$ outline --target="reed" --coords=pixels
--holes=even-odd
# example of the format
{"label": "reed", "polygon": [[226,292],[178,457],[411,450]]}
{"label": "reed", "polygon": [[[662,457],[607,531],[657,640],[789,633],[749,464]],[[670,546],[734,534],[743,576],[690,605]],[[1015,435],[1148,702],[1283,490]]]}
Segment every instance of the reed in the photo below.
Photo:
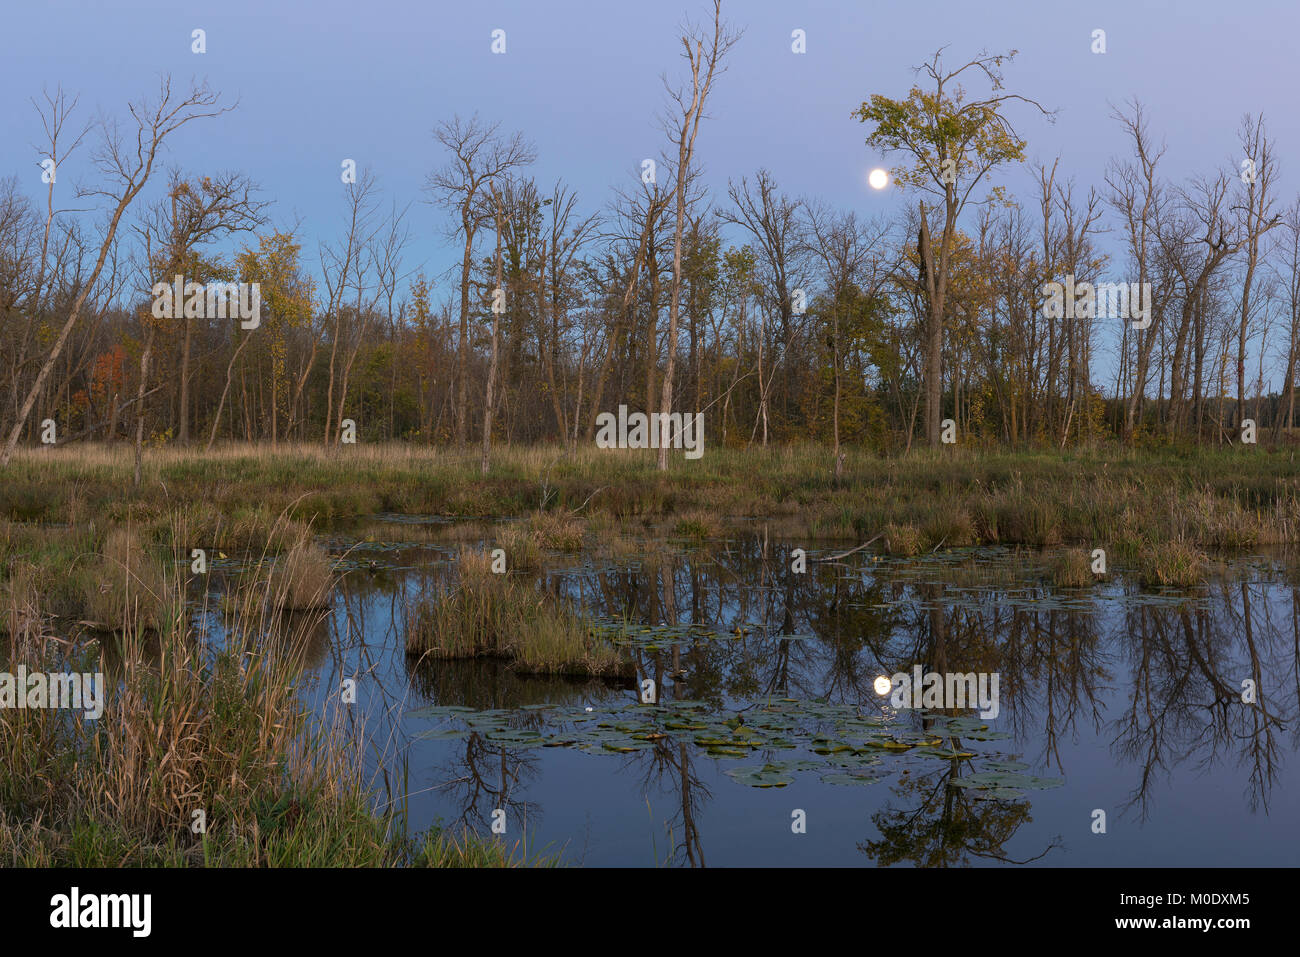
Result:
{"label": "reed", "polygon": [[[379,796],[363,776],[364,731],[349,726],[340,710],[317,716],[296,695],[309,624],[269,646],[264,638],[280,621],[263,588],[231,619],[231,630],[220,644],[196,629],[182,602],[179,572],[161,570],[163,596],[153,629],[130,601],[115,603],[120,620],[95,640],[70,642],[54,636],[39,594],[9,578],[7,595],[13,604],[22,595],[21,628],[11,628],[0,648],[0,671],[99,672],[107,687],[103,712],[96,721],[80,710],[0,708],[0,865],[100,867],[141,866],[493,866],[521,860],[468,835],[453,839],[435,832],[419,842],[402,836],[396,814],[376,811]],[[113,535],[106,552],[134,569],[139,542]],[[273,572],[261,561],[249,579],[266,583]]]}
{"label": "reed", "polygon": [[566,604],[539,589],[535,583],[492,571],[492,557],[486,552],[465,548],[460,551],[457,583],[449,585],[428,585],[412,597],[406,608],[406,648],[409,655],[447,659],[493,657],[508,660],[514,669],[523,673],[583,676],[630,676],[631,663],[618,650],[593,634],[589,624]]}

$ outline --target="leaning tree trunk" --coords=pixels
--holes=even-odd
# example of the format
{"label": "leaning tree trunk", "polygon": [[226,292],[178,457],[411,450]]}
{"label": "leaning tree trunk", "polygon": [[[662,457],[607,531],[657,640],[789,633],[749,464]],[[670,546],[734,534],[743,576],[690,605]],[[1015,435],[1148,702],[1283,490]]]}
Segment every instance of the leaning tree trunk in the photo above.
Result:
{"label": "leaning tree trunk", "polygon": [[127,191],[119,201],[111,220],[94,267],[71,309],[58,337],[20,409],[0,455],[0,467],[7,467],[35,402],[42,391],[79,318],[86,301],[101,273],[123,213],[144,185],[144,180]]}
{"label": "leaning tree trunk", "polygon": [[148,374],[156,327],[150,324],[145,347],[141,357],[141,372],[136,403],[136,431],[134,457],[134,478],[133,487],[137,488],[141,485],[142,473],[142,454],[144,423],[144,400],[147,386]]}
{"label": "leaning tree trunk", "polygon": [[[481,460],[481,474],[488,474],[490,466],[491,437],[495,396],[494,389],[498,366],[499,326],[499,307],[504,304],[498,301],[504,295],[502,270],[501,227],[501,216],[500,201],[496,197],[494,188],[494,199],[497,205],[496,286],[493,295],[491,353],[486,387]],[[507,430],[509,426],[508,410],[507,408]]]}

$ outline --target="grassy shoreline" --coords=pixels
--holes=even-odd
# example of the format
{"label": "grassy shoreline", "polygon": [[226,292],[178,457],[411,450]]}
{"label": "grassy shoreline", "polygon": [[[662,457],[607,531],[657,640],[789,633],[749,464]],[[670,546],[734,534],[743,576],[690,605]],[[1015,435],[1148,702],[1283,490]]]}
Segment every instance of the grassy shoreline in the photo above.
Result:
{"label": "grassy shoreline", "polygon": [[[285,612],[320,607],[331,582],[304,551],[301,529],[285,523],[275,529],[283,559],[274,563],[265,556],[245,570],[220,609],[225,639],[215,642],[193,622],[179,568],[150,556],[131,527],[112,527],[103,553],[59,567],[70,552],[54,547],[37,555],[0,552],[0,671],[8,675],[102,674],[97,719],[83,697],[69,707],[18,707],[7,698],[0,707],[0,866],[72,867],[272,866],[499,867],[554,864],[524,847],[437,828],[412,836],[406,830],[405,802],[363,778],[364,740],[348,732],[341,702],[326,714],[314,714],[296,694],[312,619],[301,614],[285,619]],[[63,632],[53,611],[81,597],[99,611],[91,629]],[[61,576],[73,583],[60,595],[49,584]]]}
{"label": "grassy shoreline", "polygon": [[196,539],[224,548],[262,548],[281,512],[320,531],[342,529],[376,513],[406,513],[476,520],[556,511],[597,527],[628,521],[683,525],[688,533],[700,523],[731,517],[767,520],[786,536],[863,541],[893,525],[893,539],[919,549],[976,544],[1100,546],[1131,550],[1176,540],[1207,549],[1300,543],[1300,473],[1291,453],[1236,446],[1225,450],[1129,450],[1106,446],[1093,451],[990,453],[955,448],[888,458],[848,451],[841,480],[834,479],[831,452],[817,446],[711,451],[698,462],[674,458],[667,473],[655,471],[652,452],[538,447],[498,449],[488,476],[479,474],[477,453],[384,444],[324,450],[318,446],[216,449],[211,453],[164,448],[147,454],[140,488],[132,488],[132,456],[127,447],[79,446],[22,452],[0,477],[0,523],[139,525],[156,541],[185,545]]}
{"label": "grassy shoreline", "polygon": [[416,835],[406,834],[402,800],[383,809],[382,794],[362,778],[359,741],[342,738],[339,727],[310,717],[293,695],[294,669],[282,662],[262,667],[261,656],[219,655],[213,663],[199,664],[190,643],[163,636],[161,657],[141,654],[141,645],[128,638],[118,646],[124,657],[115,669],[84,654],[78,664],[32,642],[11,645],[0,670],[16,671],[19,662],[30,672],[102,671],[114,686],[102,716],[92,722],[80,711],[0,708],[0,867],[499,867],[553,865],[557,860],[465,832],[434,828]]}

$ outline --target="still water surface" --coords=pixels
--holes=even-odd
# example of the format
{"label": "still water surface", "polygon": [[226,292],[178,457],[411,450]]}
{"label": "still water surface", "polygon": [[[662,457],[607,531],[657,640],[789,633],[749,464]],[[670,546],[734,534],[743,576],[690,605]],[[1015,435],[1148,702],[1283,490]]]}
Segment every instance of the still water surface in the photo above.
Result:
{"label": "still water surface", "polygon": [[[1300,863],[1296,759],[1300,682],[1300,582],[1279,556],[1247,555],[1224,559],[1224,576],[1190,593],[1143,591],[1121,566],[1109,581],[1087,589],[1057,589],[1046,583],[1043,555],[988,548],[955,550],[912,560],[881,559],[862,552],[834,562],[818,562],[844,546],[773,541],[758,524],[695,548],[647,540],[645,550],[621,559],[551,554],[538,584],[599,619],[632,623],[622,634],[637,665],[637,680],[597,681],[520,676],[498,660],[416,662],[404,653],[405,598],[454,574],[457,547],[406,540],[417,522],[393,515],[378,524],[383,540],[330,539],[343,571],[331,610],[312,625],[304,693],[322,710],[345,678],[357,678],[358,700],[348,714],[365,731],[371,763],[407,789],[412,831],[437,822],[490,834],[493,810],[504,809],[509,843],[527,832],[528,847],[587,865],[897,865],[901,866],[1290,865]],[[914,669],[999,674],[999,714],[983,720],[971,709],[941,713],[896,709],[872,687],[877,677]],[[659,704],[642,705],[639,681],[654,679]],[[807,574],[791,572],[792,548],[808,550]],[[1258,706],[1242,704],[1243,680],[1255,682]],[[804,811],[806,833],[792,833],[795,811]],[[1097,810],[1105,812],[1105,834],[1094,832]]]}

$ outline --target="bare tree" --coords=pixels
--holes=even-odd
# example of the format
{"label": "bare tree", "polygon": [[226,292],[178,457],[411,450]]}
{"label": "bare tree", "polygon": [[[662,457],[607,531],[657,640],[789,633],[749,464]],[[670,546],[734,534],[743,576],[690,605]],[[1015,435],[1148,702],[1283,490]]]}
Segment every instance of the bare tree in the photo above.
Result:
{"label": "bare tree", "polygon": [[841,477],[843,461],[840,446],[840,423],[844,342],[841,329],[841,319],[855,293],[864,294],[869,303],[877,293],[886,273],[876,269],[866,278],[868,287],[865,291],[860,288],[872,249],[884,239],[887,227],[877,224],[867,227],[860,223],[853,212],[838,214],[823,206],[808,204],[809,232],[813,251],[821,260],[825,274],[826,295],[830,313],[830,346],[833,374],[832,422],[834,473],[837,479]]}
{"label": "bare tree", "polygon": [[1237,341],[1237,426],[1245,417],[1245,368],[1247,335],[1251,314],[1253,288],[1260,257],[1261,239],[1266,233],[1281,222],[1281,217],[1272,213],[1274,202],[1271,190],[1276,173],[1276,164],[1262,115],[1252,117],[1248,115],[1243,118],[1240,131],[1241,144],[1245,157],[1240,177],[1244,185],[1240,204],[1234,207],[1240,216],[1245,263],[1242,283]]}
{"label": "bare tree", "polygon": [[486,124],[475,115],[467,120],[457,117],[439,125],[434,132],[435,138],[450,155],[446,165],[428,177],[426,187],[436,203],[451,211],[456,220],[455,233],[464,237],[464,245],[461,265],[456,428],[457,445],[464,447],[467,435],[470,292],[470,284],[475,236],[482,222],[482,205],[478,201],[486,185],[514,169],[529,165],[537,158],[534,148],[518,132],[507,137],[498,134],[499,124]]}
{"label": "bare tree", "polygon": [[[156,280],[170,282],[174,273],[187,273],[198,282],[212,277],[194,275],[194,270],[202,267],[194,257],[200,247],[237,233],[252,231],[265,222],[264,211],[269,204],[253,197],[257,188],[246,174],[232,172],[200,177],[187,177],[177,169],[171,169],[167,197],[151,206],[139,229],[150,234],[151,241],[160,247],[162,258],[152,265],[159,268]],[[179,383],[179,424],[176,440],[183,445],[190,442],[190,394],[194,318],[187,314],[176,317],[184,319]]]}
{"label": "bare tree", "polygon": [[[322,244],[320,249],[321,271],[327,294],[327,318],[333,318],[323,443],[326,447],[338,440],[346,394],[346,373],[339,362],[339,348],[343,346],[345,359],[348,355],[345,315],[351,311],[353,324],[360,328],[352,339],[357,347],[364,337],[366,320],[364,298],[368,290],[366,276],[371,252],[370,246],[379,228],[373,224],[378,188],[373,174],[367,169],[359,180],[346,184],[348,204],[348,226],[342,242],[336,245]],[[356,296],[355,303],[350,305],[347,299],[354,292]],[[355,346],[350,357],[355,358]],[[350,369],[350,359],[344,364]],[[336,384],[338,400],[335,404]]]}
{"label": "bare tree", "polygon": [[779,319],[779,336],[784,350],[794,338],[794,291],[802,288],[809,277],[807,258],[808,245],[801,216],[803,203],[779,192],[777,184],[767,170],[759,169],[752,188],[747,178],[729,184],[728,193],[732,206],[719,212],[722,221],[741,226],[752,236],[757,247],[760,282],[765,294],[760,310],[760,327],[758,341],[759,410],[755,420],[755,430],[762,424],[762,444],[766,447],[768,439],[768,399],[779,358],[772,361],[766,378],[763,369],[768,337],[767,318],[773,312]]}
{"label": "bare tree", "polygon": [[485,391],[484,416],[481,461],[481,473],[486,475],[489,471],[495,395],[494,389],[498,366],[499,334],[499,319],[505,296],[502,255],[502,207],[500,195],[495,183],[490,183],[492,205],[494,209],[496,245],[495,258],[495,287],[492,291],[491,298],[492,331],[491,335],[490,360]]}
{"label": "bare tree", "polygon": [[7,466],[35,402],[79,319],[86,302],[99,278],[125,212],[144,187],[154,170],[158,155],[168,137],[193,119],[218,116],[232,107],[218,107],[219,95],[209,90],[205,84],[193,86],[187,95],[179,99],[173,94],[170,77],[163,76],[157,99],[130,104],[129,109],[135,122],[134,136],[123,136],[116,124],[107,121],[102,124],[103,144],[94,164],[108,181],[102,187],[85,189],[79,195],[103,197],[113,204],[94,267],[82,288],[18,414],[0,456],[0,467]]}
{"label": "bare tree", "polygon": [[[670,94],[678,110],[670,135],[678,148],[673,190],[676,204],[672,279],[669,304],[669,325],[666,347],[666,361],[661,397],[662,422],[667,423],[672,403],[681,300],[683,231],[686,218],[687,187],[696,140],[705,105],[724,56],[738,39],[738,35],[725,31],[721,16],[721,0],[714,0],[713,32],[706,52],[704,36],[689,26],[682,37],[683,52],[691,73],[691,87],[689,97],[683,89],[671,90]],[[661,434],[657,468],[667,470],[668,443]]]}
{"label": "bare tree", "polygon": [[[29,352],[35,345],[37,331],[44,317],[57,269],[51,269],[51,233],[57,216],[70,211],[54,208],[58,166],[65,164],[90,131],[92,125],[87,123],[65,134],[64,130],[78,103],[59,86],[54,93],[43,92],[43,104],[32,101],[40,117],[45,135],[45,147],[37,149],[46,170],[46,207],[43,226],[40,230],[39,247],[35,252],[35,275],[30,277],[30,290],[26,295],[28,315],[16,348],[11,377],[12,404],[16,410],[19,406],[20,378],[30,359]],[[27,261],[32,250],[20,248],[30,244],[32,233],[26,226],[26,203],[20,204],[12,187],[7,192],[5,230],[14,271],[14,293],[8,306],[12,308],[18,300],[17,283],[20,264]]]}
{"label": "bare tree", "polygon": [[[560,435],[566,439],[570,432],[565,405],[562,399],[557,374],[560,359],[564,326],[563,320],[578,259],[599,225],[599,215],[593,214],[579,220],[576,213],[577,195],[568,187],[557,181],[550,197],[543,202],[549,206],[550,216],[547,227],[547,239],[543,244],[545,303],[539,305],[538,326],[540,331],[545,329],[545,344],[539,334],[539,352]],[[574,412],[575,430],[581,403],[580,394]]]}
{"label": "bare tree", "polygon": [[619,193],[613,208],[613,217],[626,221],[625,234],[613,236],[614,246],[635,244],[635,252],[625,273],[619,268],[626,256],[617,256],[617,249],[611,254],[610,271],[625,276],[623,294],[615,309],[614,320],[606,335],[606,346],[593,390],[592,414],[587,421],[587,440],[594,435],[596,414],[603,397],[615,352],[623,340],[630,336],[636,322],[635,317],[644,272],[649,275],[649,328],[647,338],[646,386],[645,399],[647,412],[652,408],[654,375],[656,358],[655,316],[658,308],[658,251],[656,239],[658,225],[673,195],[673,191],[664,189],[656,180],[650,183],[641,180],[641,197]]}
{"label": "bare tree", "polygon": [[[1123,220],[1129,257],[1136,266],[1141,289],[1152,279],[1155,248],[1159,234],[1158,218],[1164,202],[1162,187],[1157,178],[1157,166],[1165,151],[1164,145],[1154,146],[1140,102],[1131,101],[1127,113],[1116,109],[1111,115],[1121,123],[1132,142],[1133,158],[1123,162],[1113,162],[1105,178],[1111,192],[1110,202]],[[1163,315],[1163,295],[1153,302],[1149,328],[1135,331],[1136,349],[1131,389],[1126,399],[1121,434],[1125,440],[1131,438],[1141,397],[1145,391],[1151,351],[1156,342]]]}
{"label": "bare tree", "polygon": [[1286,211],[1284,219],[1283,268],[1280,278],[1284,287],[1288,321],[1288,344],[1282,396],[1282,402],[1285,409],[1285,420],[1280,409],[1274,425],[1275,440],[1279,438],[1284,419],[1287,430],[1295,427],[1295,381],[1297,360],[1300,355],[1300,198],[1297,198]]}

